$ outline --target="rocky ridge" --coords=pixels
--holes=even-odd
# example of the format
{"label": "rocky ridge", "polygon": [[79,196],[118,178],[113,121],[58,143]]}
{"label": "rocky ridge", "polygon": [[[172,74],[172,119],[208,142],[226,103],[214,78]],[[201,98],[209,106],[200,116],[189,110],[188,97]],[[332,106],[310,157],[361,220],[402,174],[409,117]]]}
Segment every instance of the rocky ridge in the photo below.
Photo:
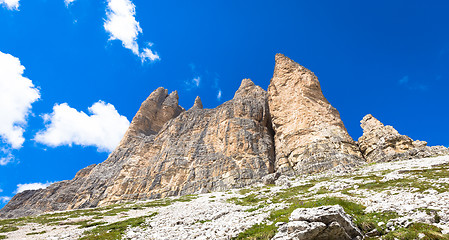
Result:
{"label": "rocky ridge", "polygon": [[263,181],[269,183],[282,182],[289,176],[316,173],[325,171],[349,173],[366,162],[388,161],[420,157],[449,154],[446,147],[427,147],[425,142],[413,141],[368,115],[362,120],[363,136],[356,143],[348,134],[338,112],[324,97],[317,77],[309,70],[281,54],[277,54],[274,73],[267,92],[248,79],[244,79],[232,99],[213,109],[204,109],[198,96],[193,106],[187,111],[178,104],[178,95],[176,91],[169,94],[165,88],[158,88],[144,101],[119,145],[104,162],[86,167],[78,172],[74,179],[55,183],[45,189],[27,191],[17,194],[0,212],[0,218],[9,218],[39,214],[46,212],[107,206],[117,203],[220,191],[254,185]]}

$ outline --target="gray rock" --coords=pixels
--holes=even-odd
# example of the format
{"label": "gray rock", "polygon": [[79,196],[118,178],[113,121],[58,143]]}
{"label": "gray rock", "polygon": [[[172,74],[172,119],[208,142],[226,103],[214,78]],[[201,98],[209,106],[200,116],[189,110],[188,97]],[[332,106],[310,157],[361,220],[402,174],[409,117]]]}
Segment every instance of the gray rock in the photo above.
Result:
{"label": "gray rock", "polygon": [[265,185],[274,184],[275,184],[275,181],[279,178],[281,174],[278,172],[274,173],[272,173],[267,175],[263,177],[262,176],[262,181]]}

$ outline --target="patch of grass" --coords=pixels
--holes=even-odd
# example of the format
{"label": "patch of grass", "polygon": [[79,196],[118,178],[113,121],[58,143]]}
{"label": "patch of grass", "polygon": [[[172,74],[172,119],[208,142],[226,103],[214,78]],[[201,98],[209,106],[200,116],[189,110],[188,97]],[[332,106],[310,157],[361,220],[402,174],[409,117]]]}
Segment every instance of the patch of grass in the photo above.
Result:
{"label": "patch of grass", "polygon": [[46,231],[42,231],[40,232],[34,232],[28,233],[25,235],[38,235],[46,233]]}
{"label": "patch of grass", "polygon": [[5,226],[4,226],[0,228],[0,233],[12,232],[18,230],[19,228],[15,226],[9,225]]}
{"label": "patch of grass", "polygon": [[246,188],[239,190],[239,194],[244,195],[248,193],[258,191],[262,189],[262,187],[254,187],[252,188]]}
{"label": "patch of grass", "polygon": [[412,223],[409,227],[405,228],[400,228],[385,235],[382,239],[389,240],[396,240],[394,239],[403,240],[408,240],[419,239],[418,235],[421,233],[425,234],[424,240],[449,240],[449,234],[444,235],[441,233],[441,229],[435,226],[423,223]]}
{"label": "patch of grass", "polygon": [[228,199],[227,201],[238,205],[246,206],[255,205],[262,201],[266,200],[268,198],[261,198],[256,195],[254,193],[241,198],[238,198],[236,197]]}
{"label": "patch of grass", "polygon": [[100,225],[106,224],[106,222],[87,222],[82,224],[77,228],[87,228]]}
{"label": "patch of grass", "polygon": [[117,222],[102,226],[97,227],[84,233],[86,236],[81,237],[80,240],[111,240],[120,239],[128,227],[137,227],[141,226],[145,223],[145,219],[150,218],[156,215],[158,213],[152,213],[151,215],[134,218],[130,218],[126,220]]}
{"label": "patch of grass", "polygon": [[306,193],[310,188],[314,186],[315,185],[310,183],[308,184],[292,187],[287,189],[283,189],[277,193],[276,194],[273,199],[273,202],[276,203],[287,201],[293,197],[297,196],[298,195]]}
{"label": "patch of grass", "polygon": [[268,240],[272,238],[276,234],[277,228],[274,224],[269,225],[265,224],[256,224],[250,228],[245,231],[240,233],[237,237],[233,238],[233,240],[244,240],[242,239],[249,240]]}
{"label": "patch of grass", "polygon": [[260,209],[265,207],[265,205],[261,204],[256,207],[245,210],[245,212],[253,212]]}
{"label": "patch of grass", "polygon": [[356,176],[351,178],[354,180],[362,180],[367,181],[371,180],[378,181],[383,179],[383,177],[375,175],[368,175],[366,176]]}
{"label": "patch of grass", "polygon": [[409,188],[414,188],[418,192],[423,192],[429,189],[434,189],[440,193],[444,192],[449,191],[449,183],[438,183],[437,186],[433,183],[424,180],[416,179],[403,178],[401,179],[397,179],[383,182],[381,181],[376,181],[364,184],[360,184],[358,188],[379,191],[383,191],[390,188],[395,187],[404,189]]}
{"label": "patch of grass", "polygon": [[0,235],[0,239],[6,239],[6,236],[4,235]]}

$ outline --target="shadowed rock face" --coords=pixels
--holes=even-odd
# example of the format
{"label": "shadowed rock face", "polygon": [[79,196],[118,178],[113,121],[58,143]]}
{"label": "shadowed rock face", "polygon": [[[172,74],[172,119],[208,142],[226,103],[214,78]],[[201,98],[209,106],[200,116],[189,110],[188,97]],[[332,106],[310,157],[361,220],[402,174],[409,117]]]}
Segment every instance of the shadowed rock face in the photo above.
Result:
{"label": "shadowed rock face", "polygon": [[435,146],[431,147],[427,146],[427,142],[418,140],[414,141],[408,136],[399,134],[392,126],[386,126],[370,114],[367,114],[361,121],[361,126],[363,130],[363,134],[358,141],[361,150],[368,163],[369,162],[385,162],[415,158],[420,158],[441,155],[445,155],[449,154],[449,150],[442,146]]}
{"label": "shadowed rock face", "polygon": [[51,211],[101,206],[121,201],[156,198],[205,192],[246,186],[254,183],[267,174],[274,171],[274,153],[271,126],[268,109],[268,100],[267,93],[248,79],[244,79],[233,99],[214,109],[202,109],[201,100],[197,98],[193,107],[186,111],[178,105],[178,97],[176,92],[167,95],[167,90],[159,87],[145,100],[120,144],[105,162],[96,165],[92,165],[80,170],[73,180],[55,183],[45,189],[24,192],[16,195],[0,212],[0,217],[18,217]]}
{"label": "shadowed rock face", "polygon": [[340,117],[339,113],[326,99],[323,95],[317,77],[309,70],[281,54],[277,54],[274,75],[268,88],[269,104],[275,135],[276,158],[275,165],[279,172],[300,174],[317,172],[330,169],[337,166],[344,168],[349,168],[360,164],[363,160],[360,150],[348,133]]}

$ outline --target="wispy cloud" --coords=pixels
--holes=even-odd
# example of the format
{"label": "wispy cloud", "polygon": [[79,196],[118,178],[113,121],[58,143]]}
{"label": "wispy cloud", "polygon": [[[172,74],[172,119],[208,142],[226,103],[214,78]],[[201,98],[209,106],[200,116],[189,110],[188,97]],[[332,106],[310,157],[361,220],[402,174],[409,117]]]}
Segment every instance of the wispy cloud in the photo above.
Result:
{"label": "wispy cloud", "polygon": [[5,196],[0,196],[0,201],[3,205],[4,204],[10,201],[11,199],[11,197]]}
{"label": "wispy cloud", "polygon": [[66,7],[67,7],[76,0],[64,0],[64,1],[66,5]]}
{"label": "wispy cloud", "polygon": [[217,95],[217,100],[220,101],[222,97],[222,93],[221,89],[219,89]]}
{"label": "wispy cloud", "polygon": [[19,184],[18,183],[17,188],[14,193],[16,194],[19,193],[23,192],[27,190],[32,190],[43,189],[51,185],[52,183],[53,182],[48,182],[46,183],[35,183]]}
{"label": "wispy cloud", "polygon": [[93,146],[97,147],[98,151],[107,152],[112,152],[124,135],[130,123],[126,117],[119,114],[113,105],[100,101],[95,103],[88,109],[91,115],[85,113],[70,107],[67,103],[57,104],[53,107],[53,113],[44,115],[43,117],[46,124],[46,129],[37,133],[34,139],[38,142],[53,147],[67,145],[72,147],[72,144],[84,146]]}
{"label": "wispy cloud", "polygon": [[398,84],[410,90],[417,90],[424,91],[428,90],[428,87],[425,85],[415,81],[410,81],[409,75],[408,77],[407,75],[398,80]]}
{"label": "wispy cloud", "polygon": [[139,23],[134,16],[136,15],[135,6],[130,0],[108,0],[106,12],[107,17],[104,23],[104,27],[106,31],[110,34],[110,40],[120,40],[125,48],[129,49],[136,55],[140,57],[143,62],[147,60],[153,61],[160,60],[158,53],[151,50],[152,43],[149,43],[148,46],[140,51],[138,43],[137,44],[138,35],[142,33],[142,30]]}
{"label": "wispy cloud", "polygon": [[9,148],[0,148],[0,166],[2,166],[6,165],[14,160],[14,157],[11,151],[13,151]]}
{"label": "wispy cloud", "polygon": [[2,5],[6,7],[7,9],[12,10],[17,10],[18,12],[19,8],[19,1],[21,0],[0,0],[0,5]]}

